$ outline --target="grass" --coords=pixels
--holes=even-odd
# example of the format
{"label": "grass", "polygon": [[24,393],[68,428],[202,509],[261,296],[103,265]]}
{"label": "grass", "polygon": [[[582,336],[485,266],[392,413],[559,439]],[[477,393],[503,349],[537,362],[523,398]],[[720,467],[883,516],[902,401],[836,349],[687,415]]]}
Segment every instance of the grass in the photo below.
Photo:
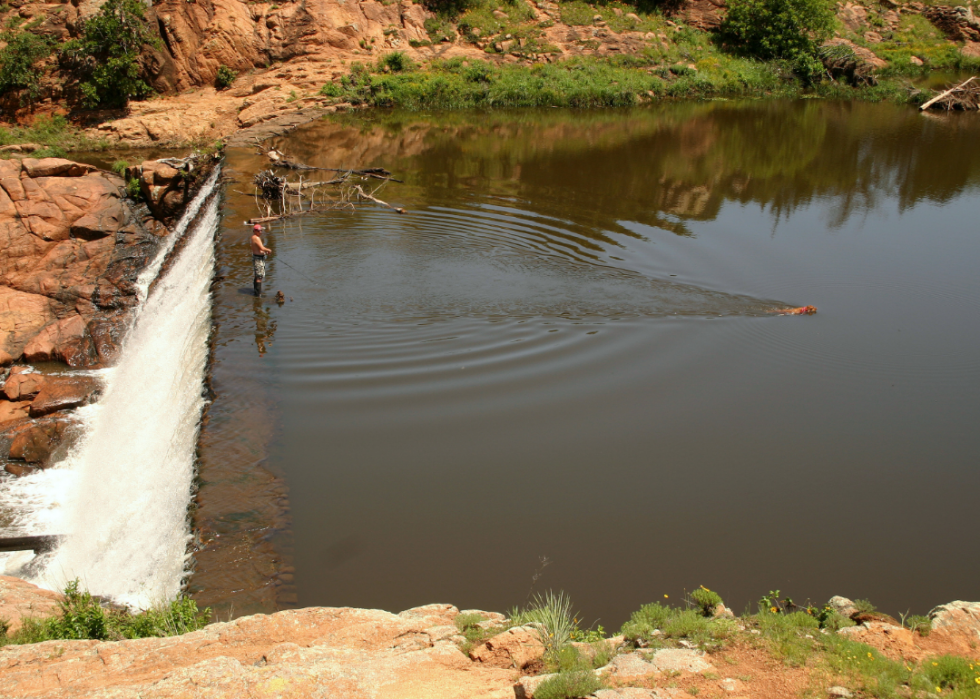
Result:
{"label": "grass", "polygon": [[378,107],[397,107],[411,110],[518,107],[608,107],[631,106],[654,98],[732,96],[753,93],[795,94],[799,87],[781,68],[751,60],[721,56],[700,60],[693,69],[673,62],[664,63],[662,53],[604,59],[581,57],[553,64],[538,63],[531,66],[501,65],[479,60],[467,61],[459,58],[432,62],[427,70],[413,70],[387,74],[380,68],[355,64],[341,82],[327,84],[320,93],[354,104]]}
{"label": "grass", "polygon": [[455,620],[455,624],[460,633],[466,639],[460,646],[460,650],[467,655],[471,649],[491,637],[501,633],[510,628],[511,624],[497,625],[480,625],[487,620],[483,615],[474,613],[458,615]]}
{"label": "grass", "polygon": [[53,157],[64,157],[68,152],[80,150],[103,150],[108,147],[107,143],[90,139],[79,129],[73,126],[63,116],[38,116],[31,126],[14,126],[0,127],[0,146],[12,144],[35,143],[45,147],[31,154],[33,158]]}
{"label": "grass", "polygon": [[560,662],[561,653],[571,641],[572,633],[576,627],[575,617],[572,612],[572,604],[570,599],[564,592],[554,593],[550,591],[542,595],[535,596],[530,606],[522,611],[515,610],[511,615],[511,621],[516,625],[534,625],[545,650],[545,663],[556,664]]}
{"label": "grass", "polygon": [[12,634],[8,634],[9,624],[0,620],[0,646],[35,643],[52,640],[117,640],[178,635],[201,629],[210,621],[211,609],[199,610],[193,600],[181,597],[168,605],[135,613],[103,608],[97,599],[87,592],[79,590],[77,580],[66,585],[59,615],[45,618],[24,618],[21,628]]}
{"label": "grass", "polygon": [[734,636],[738,629],[736,622],[728,619],[711,619],[702,614],[699,609],[683,609],[652,602],[631,615],[631,619],[623,625],[621,632],[630,644],[641,647],[663,645],[670,640],[687,640],[703,647],[711,647]]}

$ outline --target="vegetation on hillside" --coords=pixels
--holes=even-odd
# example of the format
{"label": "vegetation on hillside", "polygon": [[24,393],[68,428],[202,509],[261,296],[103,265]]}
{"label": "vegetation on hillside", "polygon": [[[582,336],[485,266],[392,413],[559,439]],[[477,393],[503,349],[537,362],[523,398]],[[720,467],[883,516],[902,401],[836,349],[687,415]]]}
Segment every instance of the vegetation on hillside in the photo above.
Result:
{"label": "vegetation on hillside", "polygon": [[181,597],[167,605],[136,613],[103,607],[97,599],[87,592],[80,590],[77,579],[66,586],[58,615],[41,618],[25,618],[20,628],[12,634],[8,633],[10,624],[0,618],[0,646],[34,643],[51,640],[116,640],[179,635],[203,628],[210,620],[211,612],[209,608],[199,610],[195,602],[189,598]]}
{"label": "vegetation on hillside", "polygon": [[146,5],[140,0],[107,0],[96,15],[86,21],[80,38],[66,43],[62,49],[62,56],[78,79],[84,105],[91,108],[124,106],[132,98],[143,98],[150,94],[151,89],[145,81],[140,56],[145,46],[156,45],[159,41],[152,32],[145,16]]}

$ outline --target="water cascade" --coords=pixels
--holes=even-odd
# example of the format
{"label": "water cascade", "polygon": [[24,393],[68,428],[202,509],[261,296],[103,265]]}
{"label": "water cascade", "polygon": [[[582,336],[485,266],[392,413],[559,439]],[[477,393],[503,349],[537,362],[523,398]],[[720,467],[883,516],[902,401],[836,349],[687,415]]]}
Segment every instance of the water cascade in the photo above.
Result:
{"label": "water cascade", "polygon": [[[21,575],[47,588],[57,589],[77,577],[82,588],[139,609],[176,597],[187,566],[187,545],[190,537],[187,510],[191,495],[198,427],[204,402],[203,385],[210,327],[209,289],[214,267],[214,238],[219,219],[217,196],[211,196],[217,184],[217,171],[195,198],[167,242],[139,279],[144,300],[125,340],[118,366],[102,372],[105,384],[102,400],[79,411],[85,435],[70,456],[55,468],[8,481],[0,493],[0,507],[15,511],[14,528],[24,533],[65,535],[53,553],[30,561],[7,560],[7,574]],[[147,290],[182,233],[187,238],[181,251],[147,296]]]}

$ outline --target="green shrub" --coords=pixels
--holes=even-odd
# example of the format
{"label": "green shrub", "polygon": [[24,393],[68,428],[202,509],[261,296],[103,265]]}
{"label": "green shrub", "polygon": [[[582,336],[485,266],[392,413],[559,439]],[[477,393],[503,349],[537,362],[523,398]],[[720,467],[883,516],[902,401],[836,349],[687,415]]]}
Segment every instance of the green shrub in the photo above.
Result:
{"label": "green shrub", "polygon": [[127,181],[126,186],[127,195],[136,202],[140,201],[142,197],[142,192],[138,178],[133,178]]}
{"label": "green shrub", "polygon": [[234,81],[237,77],[237,73],[229,67],[224,65],[222,65],[218,68],[215,80],[215,87],[219,90],[224,90],[231,86]]}
{"label": "green shrub", "polygon": [[409,56],[404,51],[397,51],[386,54],[379,60],[379,68],[387,67],[392,73],[407,72],[416,68],[415,64]]}
{"label": "green shrub", "polygon": [[904,622],[911,631],[919,633],[922,636],[928,636],[932,629],[932,621],[928,616],[918,615],[911,615],[904,618]]}
{"label": "green shrub", "polygon": [[779,59],[797,60],[800,56],[813,56],[822,40],[831,34],[835,20],[833,5],[829,0],[729,0],[728,13],[721,27],[722,34],[740,51],[764,60]]}
{"label": "green shrub", "polygon": [[676,610],[656,602],[642,606],[638,611],[632,613],[630,620],[622,626],[621,633],[629,640],[635,642],[639,640],[649,640],[654,630],[662,629],[668,620],[676,614]]}
{"label": "green shrub", "polygon": [[534,692],[535,699],[578,699],[589,696],[601,688],[601,684],[590,669],[568,672],[561,672],[543,682]]}
{"label": "green shrub", "polygon": [[178,635],[203,628],[210,619],[211,609],[199,610],[193,600],[180,598],[164,607],[135,613],[105,609],[90,593],[80,590],[76,579],[67,585],[64,591],[64,598],[60,603],[60,615],[46,618],[25,618],[21,628],[11,636],[5,628],[0,628],[0,645],[33,643],[51,640],[114,640]]}
{"label": "green shrub", "polygon": [[129,165],[128,161],[124,160],[115,160],[111,166],[111,171],[117,174],[122,175],[124,174]]}
{"label": "green shrub", "polygon": [[33,103],[40,95],[40,80],[43,74],[37,63],[51,55],[54,43],[48,38],[39,36],[27,31],[17,34],[7,31],[0,34],[0,39],[8,43],[0,52],[0,94],[22,89],[21,103]]}
{"label": "green shrub", "polygon": [[716,608],[719,604],[723,604],[722,598],[715,592],[714,592],[702,586],[693,591],[689,596],[692,603],[699,609],[703,616],[709,617],[713,615]]}
{"label": "green shrub", "polygon": [[854,606],[858,613],[871,613],[876,611],[876,606],[868,600],[864,599],[858,599],[854,600]]}
{"label": "green shrub", "polygon": [[125,106],[130,99],[147,97],[152,90],[143,78],[144,72],[140,59],[143,48],[148,45],[158,46],[159,41],[153,34],[145,17],[146,5],[140,0],[107,0],[96,15],[86,21],[80,38],[66,43],[61,51],[64,59],[78,77],[83,104],[91,109],[98,106],[113,107]]}

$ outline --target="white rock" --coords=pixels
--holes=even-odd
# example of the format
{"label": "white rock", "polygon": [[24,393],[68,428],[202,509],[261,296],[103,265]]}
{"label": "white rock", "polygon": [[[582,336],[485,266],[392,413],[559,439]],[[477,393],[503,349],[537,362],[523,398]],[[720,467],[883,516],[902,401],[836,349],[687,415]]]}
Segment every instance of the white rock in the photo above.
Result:
{"label": "white rock", "polygon": [[827,689],[827,693],[829,697],[834,697],[840,699],[849,699],[854,696],[851,691],[844,687],[840,686],[832,686]]}
{"label": "white rock", "polygon": [[665,649],[654,652],[650,662],[660,671],[672,671],[698,673],[712,670],[713,666],[702,658],[705,654],[701,651],[685,649]]}

